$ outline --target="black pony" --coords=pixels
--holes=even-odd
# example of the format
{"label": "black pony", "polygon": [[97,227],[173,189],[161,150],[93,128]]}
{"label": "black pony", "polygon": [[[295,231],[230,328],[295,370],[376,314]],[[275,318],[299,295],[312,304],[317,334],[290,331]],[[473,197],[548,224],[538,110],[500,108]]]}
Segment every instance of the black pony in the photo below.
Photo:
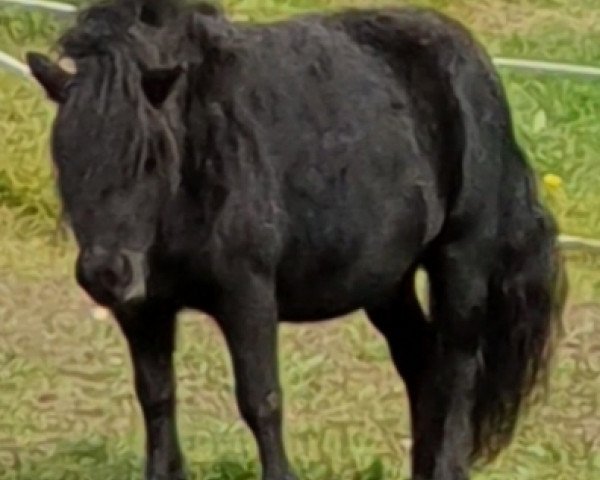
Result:
{"label": "black pony", "polygon": [[[472,460],[491,457],[509,442],[522,406],[546,368],[566,291],[553,218],[539,203],[533,173],[516,142],[506,98],[489,58],[461,26],[433,11],[412,9],[353,11],[311,16],[268,25],[233,23],[209,5],[184,6],[175,1],[115,0],[88,8],[60,41],[61,55],[73,63],[69,70],[39,54],[27,55],[32,73],[59,107],[51,138],[60,194],[80,249],[76,270],[77,279],[96,301],[110,308],[129,343],[147,432],[147,478],[152,480],[185,478],[175,422],[175,390],[172,359],[176,313],[187,306],[212,314],[224,334],[233,361],[239,410],[257,440],[265,480],[295,479],[282,442],[282,398],[278,376],[277,339],[278,320],[305,321],[331,318],[362,308],[386,339],[411,401],[414,480],[465,480]],[[429,273],[431,305],[425,316],[414,292],[414,273],[420,266]]]}

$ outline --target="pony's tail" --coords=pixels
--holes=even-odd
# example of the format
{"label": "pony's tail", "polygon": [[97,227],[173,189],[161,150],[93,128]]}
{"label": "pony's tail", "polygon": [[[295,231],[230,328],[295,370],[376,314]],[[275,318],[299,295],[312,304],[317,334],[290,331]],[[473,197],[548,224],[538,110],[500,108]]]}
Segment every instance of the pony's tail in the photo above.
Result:
{"label": "pony's tail", "polygon": [[556,341],[562,330],[562,316],[568,288],[563,259],[557,244],[557,228],[553,217],[539,202],[533,174],[525,162],[522,152],[515,145],[513,159],[507,159],[504,182],[515,187],[500,202],[505,208],[498,227],[500,255],[489,284],[487,317],[483,326],[481,343],[482,365],[477,379],[473,412],[474,438],[472,460],[491,460],[510,442],[522,407],[538,399],[538,386],[546,386],[548,368]]}

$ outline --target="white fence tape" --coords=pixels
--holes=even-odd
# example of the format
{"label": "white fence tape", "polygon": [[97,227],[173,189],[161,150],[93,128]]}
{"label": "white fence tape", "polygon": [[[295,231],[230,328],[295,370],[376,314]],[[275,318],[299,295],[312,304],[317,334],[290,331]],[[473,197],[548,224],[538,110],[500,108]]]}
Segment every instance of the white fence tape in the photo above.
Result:
{"label": "white fence tape", "polygon": [[506,58],[494,58],[495,66],[534,71],[542,73],[552,73],[560,75],[572,75],[584,77],[600,77],[600,67],[591,66],[540,61]]}
{"label": "white fence tape", "polygon": [[19,6],[37,9],[46,10],[51,12],[67,14],[72,14],[78,10],[76,6],[66,3],[52,1],[40,0],[0,0],[0,3],[11,4]]}
{"label": "white fence tape", "polygon": [[10,72],[18,74],[24,76],[30,76],[30,71],[27,65],[26,65],[7,54],[1,51],[0,52],[0,65],[6,70]]}
{"label": "white fence tape", "polygon": [[600,240],[588,238],[584,238],[575,236],[563,235],[559,235],[559,242],[561,249],[566,251],[573,250],[584,250],[588,251],[592,253],[600,253]]}
{"label": "white fence tape", "polygon": [[[552,73],[560,75],[566,75],[571,74],[576,76],[591,77],[600,77],[600,67],[546,62],[530,61],[515,59],[501,58],[497,58],[493,60],[497,66],[504,67],[542,72]],[[0,51],[0,67],[4,67],[9,70],[24,75],[29,75],[28,67],[19,61],[4,52]]]}

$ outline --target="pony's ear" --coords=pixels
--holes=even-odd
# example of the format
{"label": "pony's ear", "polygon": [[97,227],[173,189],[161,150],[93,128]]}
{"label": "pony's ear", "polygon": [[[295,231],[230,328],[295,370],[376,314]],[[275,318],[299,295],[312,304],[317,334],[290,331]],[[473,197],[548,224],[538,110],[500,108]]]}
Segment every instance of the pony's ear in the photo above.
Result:
{"label": "pony's ear", "polygon": [[144,69],[142,73],[142,88],[149,102],[156,108],[160,108],[168,97],[172,90],[176,82],[183,72],[183,67],[179,65],[171,68],[166,68]]}
{"label": "pony's ear", "polygon": [[68,88],[72,81],[74,76],[74,72],[70,72],[64,69],[58,64],[53,62],[46,56],[42,54],[29,51],[26,55],[26,61],[33,76],[40,84],[44,89],[49,98],[57,103],[64,103],[67,98]]}

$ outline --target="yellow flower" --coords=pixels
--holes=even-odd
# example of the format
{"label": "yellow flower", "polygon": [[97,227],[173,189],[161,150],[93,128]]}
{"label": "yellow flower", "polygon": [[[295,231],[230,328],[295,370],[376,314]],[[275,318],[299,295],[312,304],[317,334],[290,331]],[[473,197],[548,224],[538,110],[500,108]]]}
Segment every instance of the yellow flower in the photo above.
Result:
{"label": "yellow flower", "polygon": [[561,188],[563,184],[563,181],[561,177],[555,174],[547,173],[549,174],[544,175],[543,180],[543,182],[545,186],[548,190],[555,191]]}

